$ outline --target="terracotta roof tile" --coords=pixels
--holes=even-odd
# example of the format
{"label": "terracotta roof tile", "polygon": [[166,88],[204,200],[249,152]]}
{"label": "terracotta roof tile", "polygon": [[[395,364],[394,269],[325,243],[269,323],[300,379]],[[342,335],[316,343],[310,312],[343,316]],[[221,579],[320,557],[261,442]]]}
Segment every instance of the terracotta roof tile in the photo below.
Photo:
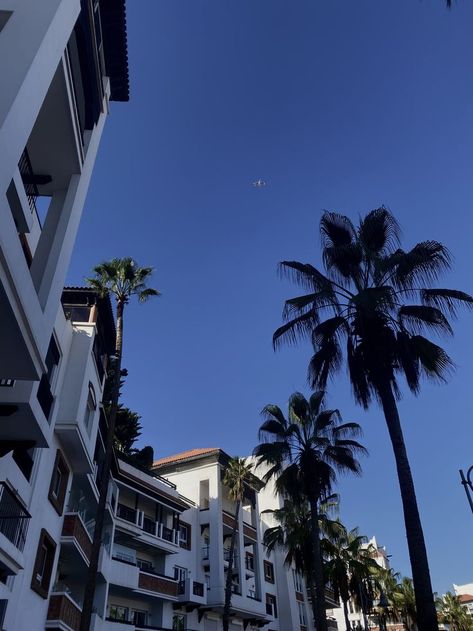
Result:
{"label": "terracotta roof tile", "polygon": [[213,453],[220,451],[220,448],[199,448],[185,451],[178,454],[172,455],[153,461],[153,468],[172,463],[194,458],[201,455]]}
{"label": "terracotta roof tile", "polygon": [[458,597],[459,602],[462,603],[472,602],[473,600],[473,595],[467,594],[460,594]]}

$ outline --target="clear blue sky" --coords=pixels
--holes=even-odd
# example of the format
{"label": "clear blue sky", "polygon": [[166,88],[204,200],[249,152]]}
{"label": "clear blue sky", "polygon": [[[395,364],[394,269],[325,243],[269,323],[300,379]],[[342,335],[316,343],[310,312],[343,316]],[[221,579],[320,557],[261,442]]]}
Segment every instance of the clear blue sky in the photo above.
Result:
{"label": "clear blue sky", "polygon": [[[93,264],[109,257],[130,255],[156,269],[154,284],[164,295],[146,306],[131,305],[127,314],[124,364],[130,370],[122,402],[142,414],[145,443],[152,443],[158,457],[194,447],[220,446],[232,454],[247,455],[256,443],[260,409],[270,401],[283,405],[293,390],[306,390],[307,346],[273,353],[270,336],[280,322],[283,299],[298,291],[276,277],[276,263],[285,257],[319,262],[318,219],[323,208],[341,211],[353,217],[385,203],[403,224],[405,247],[427,238],[442,240],[455,254],[455,268],[444,283],[471,292],[473,189],[473,3],[462,0],[448,13],[441,0],[285,0],[134,0],[128,3],[131,103],[112,104],[69,276],[70,283],[81,283]],[[458,468],[472,464],[473,316],[466,314],[456,326],[456,339],[447,344],[459,367],[448,387],[425,386],[418,400],[407,394],[400,405],[429,550],[434,589],[444,591],[456,583],[473,581],[473,522],[458,478]],[[344,374],[330,388],[330,404],[340,408],[345,417],[362,423],[370,456],[364,463],[363,479],[342,479],[342,519],[387,546],[396,569],[410,574],[399,497],[392,455],[380,410],[365,412],[353,404]],[[268,181],[265,189],[254,189],[250,183],[260,176]]]}

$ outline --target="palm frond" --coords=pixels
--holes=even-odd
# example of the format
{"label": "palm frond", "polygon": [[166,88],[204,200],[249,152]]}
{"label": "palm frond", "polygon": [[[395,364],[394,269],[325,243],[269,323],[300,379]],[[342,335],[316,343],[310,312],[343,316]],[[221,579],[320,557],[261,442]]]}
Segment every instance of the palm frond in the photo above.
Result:
{"label": "palm frond", "polygon": [[426,328],[444,334],[453,335],[453,331],[447,319],[438,308],[425,305],[402,305],[398,311],[399,322],[412,333],[422,333]]}
{"label": "palm frond", "polygon": [[394,217],[388,209],[383,206],[368,213],[360,222],[358,230],[358,239],[369,256],[376,256],[385,255],[394,251],[399,247],[400,231],[400,226]]}
{"label": "palm frond", "polygon": [[432,289],[423,289],[420,293],[422,304],[435,307],[451,317],[457,317],[457,311],[458,307],[464,307],[468,309],[473,309],[473,297],[465,292],[456,290],[437,288]]}
{"label": "palm frond", "polygon": [[419,361],[424,373],[428,378],[440,381],[445,382],[454,369],[454,364],[444,349],[422,336],[418,335],[411,337],[411,345],[413,350]]}
{"label": "palm frond", "polygon": [[301,339],[309,337],[312,333],[313,328],[318,324],[319,318],[317,312],[312,310],[294,318],[277,329],[273,335],[273,347],[276,351],[284,341],[285,342],[294,345]]}
{"label": "palm frond", "polygon": [[431,240],[418,243],[408,253],[398,249],[393,255],[396,260],[396,267],[392,276],[392,280],[395,286],[401,289],[410,288],[420,284],[425,284],[429,285],[436,281],[442,273],[450,268],[451,262],[451,257],[449,251],[441,243]]}
{"label": "palm frond", "polygon": [[356,231],[351,221],[348,217],[338,213],[325,210],[320,221],[320,233],[323,248],[346,246],[354,242],[356,238]]}

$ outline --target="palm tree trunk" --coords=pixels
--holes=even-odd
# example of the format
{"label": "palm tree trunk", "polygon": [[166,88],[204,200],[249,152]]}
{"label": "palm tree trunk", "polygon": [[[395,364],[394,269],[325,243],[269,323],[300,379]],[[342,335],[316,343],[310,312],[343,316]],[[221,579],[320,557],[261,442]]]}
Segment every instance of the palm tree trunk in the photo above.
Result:
{"label": "palm tree trunk", "polygon": [[113,452],[113,444],[118,403],[120,383],[123,340],[123,310],[125,305],[121,302],[117,302],[116,340],[115,351],[114,374],[110,411],[108,417],[108,428],[107,432],[104,459],[99,488],[99,499],[96,516],[90,562],[87,575],[80,626],[80,631],[89,631],[96,587],[99,557],[101,548],[110,474]]}
{"label": "palm tree trunk", "polygon": [[316,599],[315,606],[315,619],[317,631],[327,631],[326,607],[325,594],[325,585],[322,554],[320,543],[320,532],[319,523],[318,504],[317,499],[310,499],[311,525],[311,533],[313,548],[314,572],[314,579]]}
{"label": "palm tree trunk", "polygon": [[345,622],[346,627],[346,631],[351,631],[351,625],[349,619],[348,608],[347,601],[345,600],[343,600],[343,607]]}
{"label": "palm tree trunk", "polygon": [[317,601],[315,587],[313,583],[313,578],[311,576],[306,578],[307,588],[310,595],[312,612],[313,617],[314,625],[316,624],[317,610]]}
{"label": "palm tree trunk", "polygon": [[414,485],[397,407],[390,383],[384,382],[378,384],[377,389],[382,405],[394,453],[402,501],[410,561],[411,565],[417,612],[417,625],[419,631],[438,631],[438,623],[431,582],[426,548],[416,497]]}
{"label": "palm tree trunk", "polygon": [[226,579],[225,592],[225,600],[222,620],[223,626],[223,631],[228,631],[229,627],[229,623],[232,591],[232,572],[233,568],[234,554],[240,507],[240,503],[239,499],[236,503],[236,507],[234,519],[234,525],[231,537],[228,566]]}

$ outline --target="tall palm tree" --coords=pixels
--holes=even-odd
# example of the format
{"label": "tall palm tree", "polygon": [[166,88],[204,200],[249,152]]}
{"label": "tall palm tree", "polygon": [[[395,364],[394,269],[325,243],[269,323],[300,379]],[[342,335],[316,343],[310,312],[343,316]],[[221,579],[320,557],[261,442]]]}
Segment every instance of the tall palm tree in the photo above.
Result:
{"label": "tall palm tree", "polygon": [[245,491],[245,487],[254,477],[252,473],[253,464],[246,464],[245,459],[235,457],[230,459],[224,472],[223,483],[227,488],[229,498],[235,503],[234,525],[232,529],[225,588],[225,598],[223,614],[223,631],[228,631],[230,615],[232,590],[232,576],[235,552],[236,535],[238,527],[239,514]]}
{"label": "tall palm tree", "polygon": [[381,403],[392,443],[401,493],[416,600],[419,631],[433,631],[438,628],[426,550],[412,477],[397,406],[400,393],[399,377],[403,374],[410,390],[415,394],[419,393],[421,376],[445,382],[453,364],[445,351],[426,337],[423,333],[452,334],[449,318],[455,317],[459,306],[473,307],[473,298],[464,292],[432,287],[441,273],[450,267],[450,255],[443,245],[435,241],[423,241],[407,252],[399,248],[399,226],[387,208],[382,207],[367,213],[356,228],[348,217],[330,212],[323,213],[320,224],[324,273],[307,263],[284,261],[280,267],[283,273],[307,290],[308,294],[287,300],[283,314],[286,321],[273,335],[275,348],[285,341],[293,344],[303,337],[310,337],[315,351],[309,366],[309,379],[313,388],[325,388],[328,380],[342,367],[344,356],[341,343],[346,341],[346,360],[355,400],[367,409],[374,399]]}
{"label": "tall palm tree", "polygon": [[362,431],[357,423],[343,423],[339,410],[323,409],[324,391],[315,391],[308,401],[301,393],[295,392],[289,399],[287,420],[278,405],[267,405],[262,413],[265,420],[260,428],[259,435],[262,442],[254,449],[254,454],[258,459],[258,466],[265,465],[269,467],[263,478],[266,483],[274,477],[276,490],[293,498],[307,498],[310,509],[310,528],[313,562],[313,573],[317,603],[316,624],[318,631],[327,631],[325,600],[325,585],[322,556],[320,542],[319,511],[320,501],[330,494],[338,472],[352,472],[359,475],[361,470],[355,455],[366,451],[355,439]]}
{"label": "tall palm tree", "polygon": [[147,301],[150,297],[159,295],[159,291],[145,286],[153,271],[151,267],[138,267],[133,259],[127,257],[122,259],[115,258],[108,262],[104,262],[97,266],[93,270],[95,277],[87,279],[88,284],[103,297],[111,295],[115,298],[116,306],[116,332],[115,355],[113,365],[114,379],[110,391],[110,405],[103,467],[99,485],[99,500],[97,509],[94,533],[81,619],[80,631],[89,631],[91,617],[95,592],[99,556],[100,552],[112,458],[120,386],[124,320],[124,309],[134,295],[140,303]]}
{"label": "tall palm tree", "polygon": [[437,604],[440,621],[449,625],[450,631],[471,631],[473,628],[473,619],[461,604],[459,598],[448,591],[443,597],[437,599]]}
{"label": "tall palm tree", "polygon": [[[283,506],[278,509],[268,509],[262,513],[270,514],[277,524],[266,529],[263,536],[263,541],[268,553],[277,548],[285,551],[285,564],[290,567],[304,577],[311,599],[311,603],[314,621],[316,617],[316,611],[317,605],[314,581],[314,573],[311,534],[311,517],[309,504],[306,500],[301,503],[286,499]],[[328,517],[328,511],[338,505],[338,496],[332,495],[319,505],[319,527],[321,534],[330,538],[337,535],[340,524],[339,520],[333,520]]]}
{"label": "tall palm tree", "polygon": [[[335,593],[336,598],[341,598],[342,602],[346,626],[346,631],[350,631],[351,627],[348,615],[348,601],[352,598],[358,601],[360,592],[364,587],[364,583],[377,573],[379,567],[373,557],[374,550],[372,546],[367,545],[367,537],[359,535],[357,527],[349,531],[345,528],[340,528],[338,535],[329,539],[324,539],[323,547],[326,558],[326,571]],[[365,627],[367,629],[367,611],[361,602]]]}

